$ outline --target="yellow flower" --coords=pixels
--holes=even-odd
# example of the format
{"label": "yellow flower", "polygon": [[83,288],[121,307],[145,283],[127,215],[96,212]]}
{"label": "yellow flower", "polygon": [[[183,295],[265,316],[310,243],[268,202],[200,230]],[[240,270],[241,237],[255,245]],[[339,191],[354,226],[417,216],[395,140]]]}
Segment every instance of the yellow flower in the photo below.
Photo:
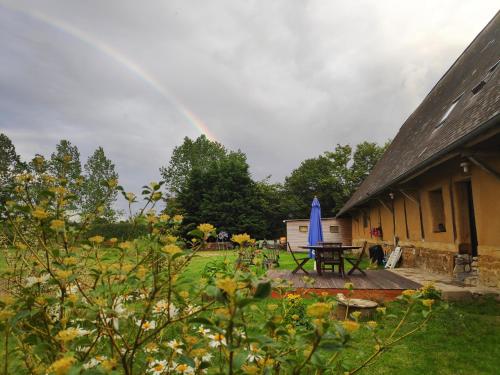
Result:
{"label": "yellow flower", "polygon": [[173,255],[178,253],[182,253],[182,251],[180,247],[174,244],[168,244],[163,247],[163,251],[168,254]]}
{"label": "yellow flower", "polygon": [[47,371],[49,374],[52,373],[56,375],[66,375],[76,361],[76,359],[72,357],[64,357],[58,360],[57,360],[51,364]]}
{"label": "yellow flower", "polygon": [[197,226],[197,229],[204,233],[205,237],[212,233],[215,229],[215,228],[212,224],[206,223],[204,223]]}
{"label": "yellow flower", "polygon": [[356,321],[360,318],[361,314],[361,312],[359,311],[355,311],[352,313],[351,314]]}
{"label": "yellow flower", "polygon": [[157,222],[158,221],[157,217],[156,217],[154,212],[150,213],[148,213],[146,217],[146,218],[149,223],[153,223],[153,224]]}
{"label": "yellow flower", "polygon": [[20,242],[16,242],[15,245],[18,249],[22,250],[26,250],[27,248],[27,247],[24,243]]}
{"label": "yellow flower", "polygon": [[386,307],[378,307],[377,306],[376,311],[382,314],[385,314],[386,312]]}
{"label": "yellow flower", "polygon": [[35,208],[35,210],[33,210],[32,215],[34,217],[41,220],[44,219],[46,219],[49,215],[46,210],[45,210],[42,208]]}
{"label": "yellow flower", "polygon": [[76,303],[77,302],[79,298],[77,294],[69,294],[68,296],[68,300],[72,302],[72,303]]}
{"label": "yellow flower", "polygon": [[244,373],[250,375],[254,375],[260,373],[260,369],[255,365],[251,365],[247,364],[242,366],[242,369]]}
{"label": "yellow flower", "polygon": [[153,201],[157,201],[161,199],[162,197],[162,193],[160,192],[157,192],[153,193],[153,194],[151,198]]}
{"label": "yellow flower", "polygon": [[130,249],[132,245],[131,242],[127,241],[121,243],[117,246],[121,249],[124,250]]}
{"label": "yellow flower", "polygon": [[349,320],[346,320],[342,322],[343,327],[346,331],[350,333],[354,332],[358,330],[360,325],[357,322]]}
{"label": "yellow flower", "polygon": [[252,241],[251,236],[246,233],[242,233],[244,234],[236,234],[231,237],[231,239],[232,241],[237,243],[241,246],[243,246],[248,243],[251,243]]}
{"label": "yellow flower", "polygon": [[422,299],[422,304],[427,307],[431,308],[433,304],[436,301],[432,299],[424,299],[423,301]]}
{"label": "yellow flower", "polygon": [[271,311],[276,311],[274,310],[278,309],[278,305],[276,304],[268,304],[267,307],[268,310]]}
{"label": "yellow flower", "polygon": [[181,223],[183,220],[183,216],[181,215],[174,215],[173,220],[173,221],[177,223]]}
{"label": "yellow flower", "polygon": [[344,284],[344,288],[347,289],[351,290],[354,289],[354,284],[350,282],[348,282]]}
{"label": "yellow flower", "polygon": [[127,192],[125,195],[125,198],[130,202],[134,202],[136,198],[136,195],[135,194],[131,192]]}
{"label": "yellow flower", "polygon": [[108,179],[107,183],[110,188],[113,188],[117,186],[118,184],[118,180],[115,178],[113,178],[109,180]]}
{"label": "yellow flower", "polygon": [[67,342],[71,341],[77,337],[79,336],[79,330],[75,328],[68,328],[68,329],[57,332],[59,333],[56,335],[56,339],[63,342]]}
{"label": "yellow flower", "polygon": [[168,222],[166,221],[170,220],[170,216],[167,214],[163,214],[159,216],[160,221],[164,222]]}
{"label": "yellow flower", "polygon": [[63,264],[71,266],[72,265],[76,265],[78,263],[78,259],[75,257],[67,257],[63,259]]}
{"label": "yellow flower", "polygon": [[99,235],[98,235],[88,238],[89,241],[93,243],[98,244],[102,243],[104,241],[104,237]]}
{"label": "yellow flower", "polygon": [[200,357],[204,356],[207,352],[207,350],[203,348],[196,348],[191,351],[191,355],[194,357]]}
{"label": "yellow flower", "polygon": [[179,296],[185,299],[187,299],[189,296],[189,292],[184,290],[184,291],[179,292]]}
{"label": "yellow flower", "polygon": [[102,368],[109,372],[115,369],[117,365],[117,360],[115,359],[104,359],[101,363]]}
{"label": "yellow flower", "polygon": [[148,271],[148,269],[147,268],[143,266],[139,266],[136,274],[139,279],[144,279]]}
{"label": "yellow flower", "polygon": [[286,297],[289,302],[294,303],[300,301],[302,299],[301,295],[297,294],[290,293],[289,295],[288,293]]}
{"label": "yellow flower", "polygon": [[69,278],[72,274],[72,271],[66,270],[57,269],[55,272],[56,276],[60,278],[61,279],[65,279]]}
{"label": "yellow flower", "polygon": [[6,309],[2,310],[0,310],[0,321],[5,321],[9,319],[10,318],[15,315],[14,312]]}
{"label": "yellow flower", "polygon": [[6,306],[8,306],[14,304],[15,300],[16,299],[9,295],[4,295],[0,296],[0,303],[2,303]]}
{"label": "yellow flower", "polygon": [[112,245],[113,245],[117,243],[118,241],[119,240],[115,237],[111,238],[108,240]]}
{"label": "yellow flower", "polygon": [[50,226],[51,229],[56,231],[60,230],[64,228],[65,223],[63,220],[55,219],[56,220],[52,220]]}
{"label": "yellow flower", "polygon": [[331,304],[322,302],[318,302],[308,306],[307,310],[307,314],[312,317],[317,318],[321,318],[326,317],[330,314],[331,310]]}
{"label": "yellow flower", "polygon": [[230,296],[234,295],[237,289],[237,282],[233,279],[229,277],[225,277],[227,278],[217,280],[216,282],[216,286],[220,289],[226,292]]}
{"label": "yellow flower", "polygon": [[368,321],[367,324],[368,327],[372,329],[375,329],[377,326],[378,325],[376,321]]}
{"label": "yellow flower", "polygon": [[403,296],[407,297],[411,297],[415,295],[416,293],[416,291],[414,290],[408,289],[410,290],[404,290],[402,293]]}

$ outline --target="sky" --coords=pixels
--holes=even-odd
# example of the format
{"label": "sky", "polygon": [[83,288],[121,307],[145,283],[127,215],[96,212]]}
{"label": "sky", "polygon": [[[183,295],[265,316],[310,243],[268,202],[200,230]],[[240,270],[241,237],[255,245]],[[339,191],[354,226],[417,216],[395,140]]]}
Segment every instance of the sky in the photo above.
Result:
{"label": "sky", "polygon": [[231,149],[246,152],[254,179],[262,179],[271,174],[271,181],[280,181],[304,160],[334,148],[336,144],[355,144],[367,140],[381,143],[395,136],[399,128],[437,81],[498,10],[498,1],[305,1],[301,0],[253,1],[154,0],[146,1],[46,1],[0,0],[0,130],[12,139],[19,154],[25,159],[31,159],[36,152],[49,156],[60,139],[68,139],[80,149],[82,162],[100,145],[115,165],[126,191],[138,191],[140,186],[160,179],[159,167],[167,164],[174,147],[181,144],[185,136],[195,138],[203,133]]}

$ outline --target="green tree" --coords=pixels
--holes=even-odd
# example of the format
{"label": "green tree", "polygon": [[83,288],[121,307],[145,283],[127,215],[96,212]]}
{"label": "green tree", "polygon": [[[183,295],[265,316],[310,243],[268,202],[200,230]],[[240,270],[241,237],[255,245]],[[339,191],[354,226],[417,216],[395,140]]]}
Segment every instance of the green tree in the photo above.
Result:
{"label": "green tree", "polygon": [[115,170],[115,166],[110,159],[107,158],[102,147],[98,147],[88,159],[84,166],[85,175],[81,190],[81,208],[82,214],[87,214],[93,211],[100,202],[105,202],[101,205],[102,211],[101,217],[109,222],[115,220],[117,212],[112,208],[117,196],[117,191],[114,191],[110,196],[107,182],[111,180],[118,180],[118,174]]}
{"label": "green tree", "polygon": [[168,165],[160,168],[160,172],[165,183],[166,188],[171,194],[175,195],[180,192],[186,180],[186,178],[194,168],[205,170],[215,161],[220,160],[228,155],[228,151],[224,146],[217,142],[209,140],[205,135],[201,135],[194,141],[188,137],[185,137],[182,145],[175,147]]}
{"label": "green tree", "polygon": [[285,179],[285,205],[289,207],[287,217],[303,218],[308,216],[310,211],[310,205],[315,195],[320,201],[322,209],[322,215],[326,217],[335,215],[368,175],[387,148],[389,142],[382,146],[369,142],[364,142],[357,145],[353,153],[352,147],[348,145],[337,145],[334,150],[314,158],[306,160]]}
{"label": "green tree", "polygon": [[[70,141],[62,139],[56,147],[56,151],[51,154],[50,161],[48,165],[48,171],[54,176],[62,181],[64,186],[68,189],[71,194],[78,195],[80,192],[81,185],[83,181],[79,150],[76,145],[72,145]],[[70,208],[73,210],[77,210],[77,206],[73,201]]]}
{"label": "green tree", "polygon": [[193,229],[196,224],[206,222],[215,225],[218,229],[226,231],[232,234],[246,232],[261,239],[268,231],[266,219],[261,209],[259,196],[255,182],[251,178],[245,156],[241,153],[230,153],[225,157],[219,160],[214,160],[203,167],[197,166],[192,169],[178,195],[178,200],[183,210],[186,230]]}
{"label": "green tree", "polygon": [[24,164],[22,163],[18,154],[17,153],[14,145],[7,135],[0,133],[0,207],[4,205],[6,200],[10,199],[13,187],[15,174],[19,173],[24,168]]}

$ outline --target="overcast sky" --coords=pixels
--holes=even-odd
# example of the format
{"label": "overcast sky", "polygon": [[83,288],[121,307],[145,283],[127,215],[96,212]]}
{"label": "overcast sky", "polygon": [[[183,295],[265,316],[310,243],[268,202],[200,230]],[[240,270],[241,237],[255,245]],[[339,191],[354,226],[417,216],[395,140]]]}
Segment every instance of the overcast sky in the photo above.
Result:
{"label": "overcast sky", "polygon": [[259,180],[270,174],[278,182],[304,159],[332,149],[338,142],[354,144],[366,140],[382,142],[394,135],[404,121],[453,62],[498,10],[498,1],[290,1],[185,1],[87,1],[0,1],[0,131],[10,136],[22,158],[29,159],[36,153],[50,155],[59,139],[68,139],[79,147],[83,162],[99,144],[115,163],[125,189],[137,191],[142,184],[159,179],[159,167],[166,164],[174,146],[180,144],[184,136],[197,137],[205,125],[212,137],[231,149],[240,149],[247,154],[253,176]]}

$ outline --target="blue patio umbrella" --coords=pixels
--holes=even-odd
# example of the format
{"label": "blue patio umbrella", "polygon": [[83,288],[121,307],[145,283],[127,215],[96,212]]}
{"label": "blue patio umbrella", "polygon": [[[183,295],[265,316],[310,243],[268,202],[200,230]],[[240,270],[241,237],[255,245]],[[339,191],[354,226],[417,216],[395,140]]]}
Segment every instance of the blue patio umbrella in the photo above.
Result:
{"label": "blue patio umbrella", "polygon": [[[323,241],[323,235],[321,223],[321,209],[319,200],[315,196],[314,198],[311,207],[310,221],[309,225],[308,240],[308,245],[315,245],[319,242]],[[314,253],[311,249],[308,255],[312,258],[314,258]]]}

